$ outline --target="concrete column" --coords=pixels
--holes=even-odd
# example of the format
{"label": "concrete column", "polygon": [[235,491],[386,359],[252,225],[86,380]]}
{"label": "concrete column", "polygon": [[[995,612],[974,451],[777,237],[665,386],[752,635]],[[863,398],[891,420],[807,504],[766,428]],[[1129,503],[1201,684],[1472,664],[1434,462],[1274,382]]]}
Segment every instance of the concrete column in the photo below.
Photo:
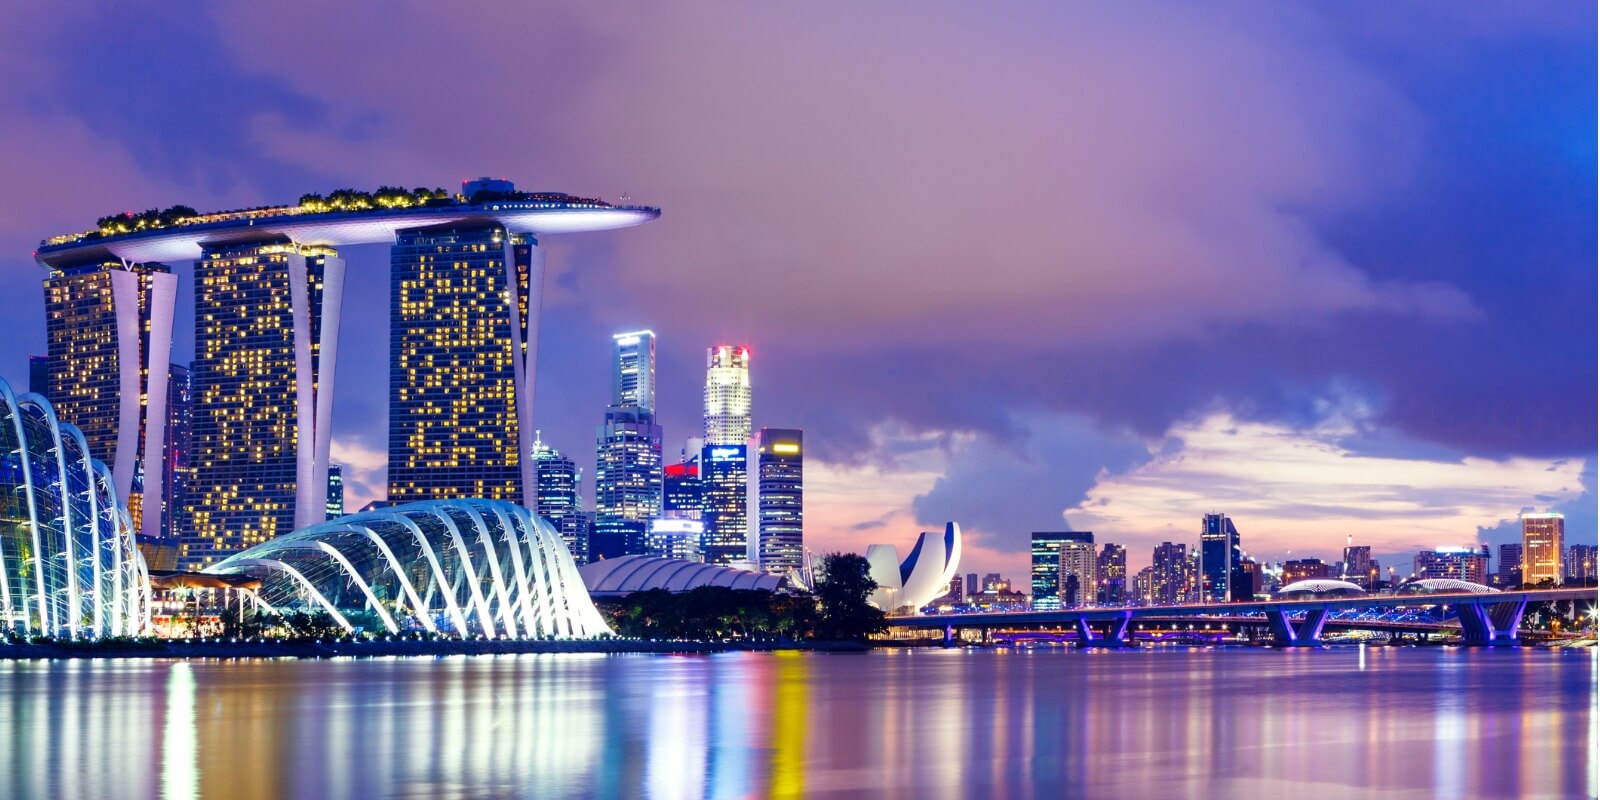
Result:
{"label": "concrete column", "polygon": [[145,420],[145,435],[143,447],[144,483],[143,488],[141,532],[147,536],[160,537],[165,533],[161,528],[164,507],[170,513],[176,514],[178,510],[167,503],[170,488],[164,485],[165,453],[168,389],[177,276],[170,273],[152,273],[149,303],[150,326],[149,345],[145,367],[147,378]]}

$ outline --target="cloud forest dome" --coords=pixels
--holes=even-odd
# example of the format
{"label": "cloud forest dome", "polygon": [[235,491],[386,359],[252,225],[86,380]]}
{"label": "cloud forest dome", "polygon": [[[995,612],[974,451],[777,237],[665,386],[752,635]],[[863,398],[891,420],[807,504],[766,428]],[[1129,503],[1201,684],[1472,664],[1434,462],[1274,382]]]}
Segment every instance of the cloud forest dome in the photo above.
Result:
{"label": "cloud forest dome", "polygon": [[326,612],[344,629],[381,633],[430,632],[466,638],[588,638],[612,633],[593,604],[567,548],[550,524],[524,507],[498,500],[466,499],[412,503],[354,515],[304,528],[235,554],[205,571],[213,574],[248,575],[263,581],[257,596],[276,611]]}
{"label": "cloud forest dome", "polygon": [[37,394],[16,395],[6,381],[0,379],[0,604],[8,631],[19,634],[75,638],[133,635],[145,632],[150,618],[150,596],[147,565],[137,548],[128,511],[116,499],[110,470],[101,462],[90,458],[83,434],[72,425],[59,422],[50,403]]}
{"label": "cloud forest dome", "polygon": [[305,194],[297,204],[203,213],[186,206],[110,215],[98,219],[96,229],[46,238],[34,255],[41,265],[53,268],[120,260],[132,263],[195,261],[201,257],[201,244],[247,243],[282,237],[304,246],[331,246],[393,242],[397,231],[440,224],[483,222],[499,224],[510,230],[538,235],[618,229],[646,223],[660,216],[658,207],[620,204],[556,192],[516,192],[507,181],[475,181],[500,187],[453,195],[439,189],[380,187],[375,193],[344,189],[326,195]]}

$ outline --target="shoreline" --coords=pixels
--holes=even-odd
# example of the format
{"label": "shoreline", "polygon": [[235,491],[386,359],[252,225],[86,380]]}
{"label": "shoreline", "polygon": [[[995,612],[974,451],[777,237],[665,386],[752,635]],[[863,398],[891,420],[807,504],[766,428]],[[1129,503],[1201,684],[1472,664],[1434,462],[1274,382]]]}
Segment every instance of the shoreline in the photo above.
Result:
{"label": "shoreline", "polygon": [[313,658],[384,657],[434,657],[472,655],[589,653],[600,654],[692,654],[746,651],[866,652],[872,646],[856,642],[718,642],[609,640],[522,640],[360,641],[295,642],[169,641],[97,643],[21,643],[0,645],[0,661],[145,658],[174,659]]}

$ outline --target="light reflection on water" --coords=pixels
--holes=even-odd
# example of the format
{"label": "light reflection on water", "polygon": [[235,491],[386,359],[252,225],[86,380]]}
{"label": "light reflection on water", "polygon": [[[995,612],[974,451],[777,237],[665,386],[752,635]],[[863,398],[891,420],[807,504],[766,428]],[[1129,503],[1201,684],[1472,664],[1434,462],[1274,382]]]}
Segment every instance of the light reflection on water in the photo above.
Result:
{"label": "light reflection on water", "polygon": [[1597,653],[1386,648],[1297,651],[1164,649],[1138,652],[952,650],[855,654],[728,654],[712,656],[516,656],[373,660],[193,662],[138,661],[0,662],[0,797],[146,797],[181,798],[586,796],[655,798],[849,796],[940,798],[1063,796],[1195,797],[1286,795],[1302,800],[1319,797],[1581,797],[1595,794]]}

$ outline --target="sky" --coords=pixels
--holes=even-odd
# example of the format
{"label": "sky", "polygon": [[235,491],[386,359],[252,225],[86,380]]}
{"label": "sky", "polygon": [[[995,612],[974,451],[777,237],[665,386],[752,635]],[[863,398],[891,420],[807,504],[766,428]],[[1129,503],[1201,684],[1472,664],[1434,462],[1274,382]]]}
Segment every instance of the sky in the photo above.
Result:
{"label": "sky", "polygon": [[[86,229],[103,214],[183,203],[204,210],[294,202],[303,192],[397,184],[453,187],[475,175],[512,178],[521,187],[659,205],[663,217],[641,229],[547,238],[550,254],[536,415],[544,440],[589,466],[608,393],[610,333],[645,327],[658,333],[658,400],[669,461],[698,429],[705,347],[726,341],[752,347],[756,425],[806,430],[806,543],[819,552],[912,542],[951,519],[965,530],[964,571],[1025,575],[1029,531],[1073,528],[1125,545],[1136,570],[1160,541],[1196,542],[1203,513],[1229,513],[1253,556],[1338,558],[1348,536],[1406,572],[1419,547],[1516,541],[1520,511],[1565,511],[1571,541],[1596,540],[1596,11],[1593,4],[1134,4],[817,3],[83,3],[7,0],[0,55],[0,264],[16,290],[0,293],[0,376],[25,386],[27,355],[44,350],[41,270],[29,255],[43,236]],[[387,248],[347,248],[352,267],[336,388],[334,457],[348,464],[351,504],[382,495],[385,454]],[[174,360],[192,356],[182,319]]]}

